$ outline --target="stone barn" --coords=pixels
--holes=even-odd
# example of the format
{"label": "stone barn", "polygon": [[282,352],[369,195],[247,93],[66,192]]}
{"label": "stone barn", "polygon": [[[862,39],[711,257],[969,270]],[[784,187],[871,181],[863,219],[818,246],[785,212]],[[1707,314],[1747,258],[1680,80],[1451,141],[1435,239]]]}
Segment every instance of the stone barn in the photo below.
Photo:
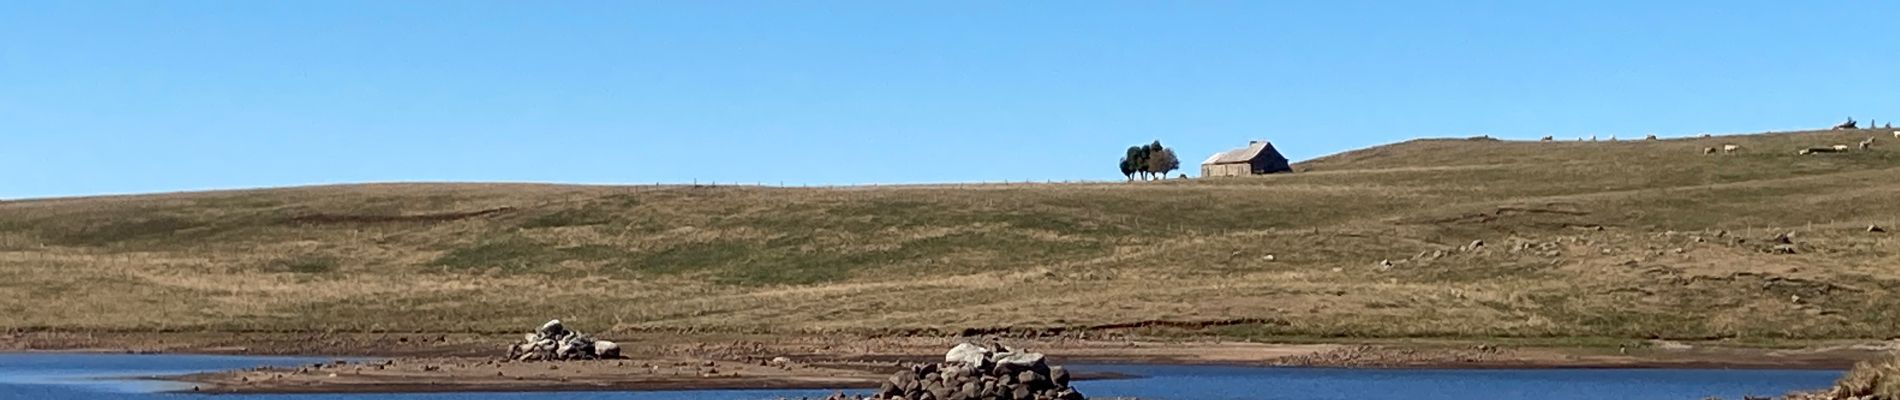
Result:
{"label": "stone barn", "polygon": [[1292,171],[1288,160],[1268,141],[1251,141],[1248,146],[1214,154],[1201,164],[1201,177],[1243,176],[1287,172]]}

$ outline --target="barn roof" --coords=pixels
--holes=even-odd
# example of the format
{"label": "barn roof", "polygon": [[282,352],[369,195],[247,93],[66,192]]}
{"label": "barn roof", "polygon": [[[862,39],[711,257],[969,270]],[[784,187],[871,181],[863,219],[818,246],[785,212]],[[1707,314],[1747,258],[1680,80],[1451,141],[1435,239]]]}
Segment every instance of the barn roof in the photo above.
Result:
{"label": "barn roof", "polygon": [[1270,142],[1264,141],[1252,141],[1248,146],[1217,153],[1208,158],[1202,163],[1203,165],[1222,164],[1249,163],[1261,153],[1264,151],[1275,151]]}

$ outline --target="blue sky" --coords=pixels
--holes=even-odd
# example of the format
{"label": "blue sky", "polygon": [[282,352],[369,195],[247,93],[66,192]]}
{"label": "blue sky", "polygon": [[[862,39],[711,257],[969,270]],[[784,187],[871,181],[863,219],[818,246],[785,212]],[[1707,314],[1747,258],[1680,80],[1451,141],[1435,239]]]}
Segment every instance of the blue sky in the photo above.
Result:
{"label": "blue sky", "polygon": [[1295,160],[1418,137],[1492,135],[1502,137],[1724,133],[1823,127],[1847,117],[1900,120],[1900,25],[1900,1],[1202,1],[814,2],[668,1],[324,1],[0,1],[0,198],[13,198],[386,181],[516,181],[590,183],[718,182],[830,184],[1119,179],[1115,164],[1124,147],[1158,139],[1177,150],[1186,165],[1254,138],[1270,139]]}

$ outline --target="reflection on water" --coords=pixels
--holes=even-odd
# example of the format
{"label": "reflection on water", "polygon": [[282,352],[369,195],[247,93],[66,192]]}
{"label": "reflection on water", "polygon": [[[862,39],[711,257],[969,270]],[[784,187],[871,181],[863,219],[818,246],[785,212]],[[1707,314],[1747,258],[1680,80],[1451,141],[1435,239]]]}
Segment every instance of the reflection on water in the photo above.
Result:
{"label": "reflection on water", "polygon": [[[1118,365],[1072,365],[1078,371],[1110,371],[1142,376],[1137,379],[1077,382],[1082,392],[1095,397],[1134,397],[1163,400],[1509,400],[1624,399],[1631,400],[1694,400],[1713,395],[1732,399],[1747,395],[1768,395],[1825,387],[1840,375],[1838,371],[1745,370],[1369,370],[1194,366]],[[160,392],[190,387],[150,380],[101,378],[136,378],[262,366],[292,366],[330,360],[325,358],[164,355],[50,354],[0,354],[0,399],[137,399],[299,400],[306,399],[369,400],[454,399],[498,400],[511,399],[614,400],[751,400],[826,396],[831,390],[752,390],[633,392],[371,394],[285,395],[204,395]]]}
{"label": "reflection on water", "polygon": [[193,355],[130,355],[108,354],[33,353],[29,354],[0,354],[0,398],[67,398],[58,396],[85,394],[89,396],[71,398],[120,398],[126,396],[109,396],[105,394],[129,395],[171,390],[190,389],[190,385],[149,379],[155,377],[209,371],[269,366],[292,366],[329,360],[320,358]]}

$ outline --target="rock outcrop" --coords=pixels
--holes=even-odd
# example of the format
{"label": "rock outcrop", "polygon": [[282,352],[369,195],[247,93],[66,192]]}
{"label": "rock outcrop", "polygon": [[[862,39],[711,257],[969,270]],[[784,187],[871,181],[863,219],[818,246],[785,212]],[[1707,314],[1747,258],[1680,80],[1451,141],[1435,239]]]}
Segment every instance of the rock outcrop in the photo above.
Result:
{"label": "rock outcrop", "polygon": [[550,320],[532,333],[525,335],[523,341],[510,346],[508,355],[510,359],[521,361],[544,360],[562,360],[616,358],[620,358],[620,348],[617,343],[594,339],[587,335],[567,329],[559,320]]}
{"label": "rock outcrop", "polygon": [[1007,348],[1001,345],[984,346],[970,343],[963,343],[949,350],[941,363],[917,364],[891,375],[870,398],[885,400],[1085,400],[1084,396],[1070,385],[1070,373],[1061,366],[1049,366],[1043,354]]}

